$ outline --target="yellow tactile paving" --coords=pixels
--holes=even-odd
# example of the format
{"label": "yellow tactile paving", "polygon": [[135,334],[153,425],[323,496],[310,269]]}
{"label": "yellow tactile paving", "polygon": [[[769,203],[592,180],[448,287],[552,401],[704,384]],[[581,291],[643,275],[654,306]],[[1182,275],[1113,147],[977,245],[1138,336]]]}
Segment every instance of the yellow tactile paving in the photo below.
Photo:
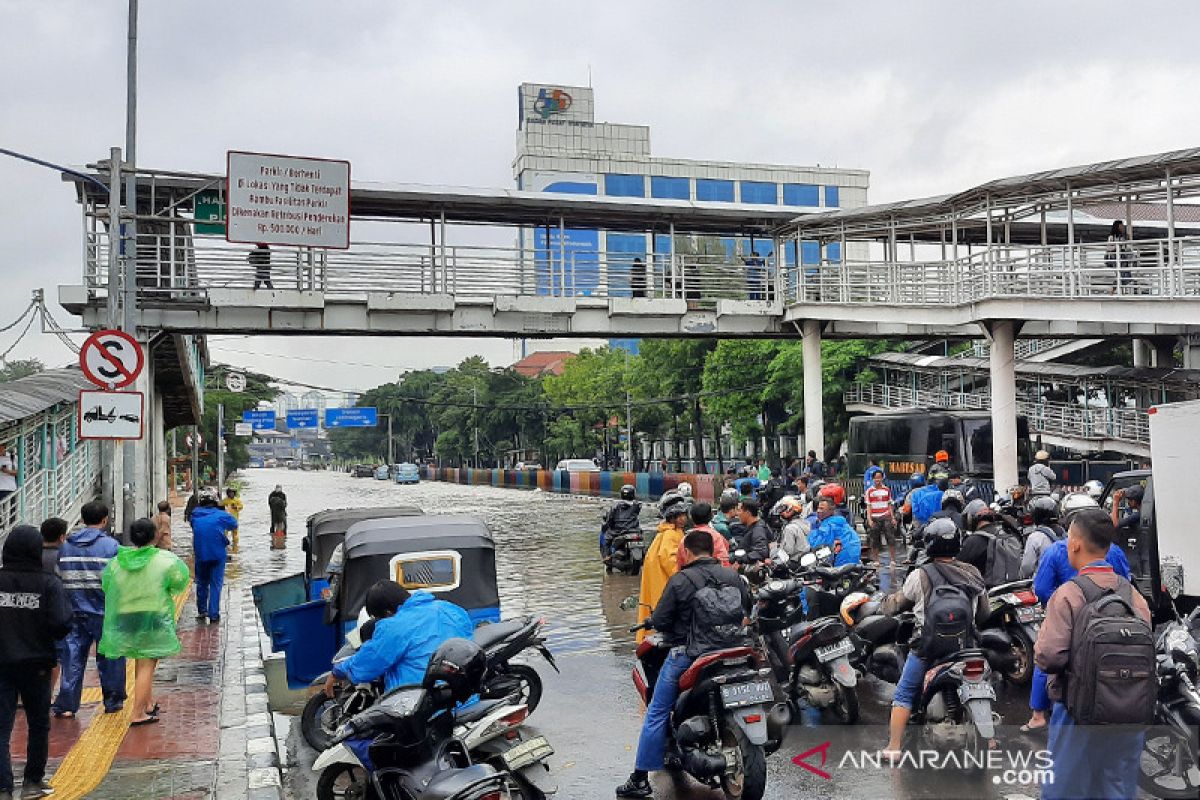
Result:
{"label": "yellow tactile paving", "polygon": [[[72,747],[51,780],[57,800],[80,800],[97,788],[107,774],[128,730],[132,714],[132,703],[128,702],[119,713],[94,715],[88,727]],[[134,664],[130,660],[127,665],[126,694],[132,699],[134,686]],[[192,589],[190,588],[176,600],[176,620],[180,615]],[[100,690],[97,686],[84,692],[85,701],[96,702],[101,699]]]}

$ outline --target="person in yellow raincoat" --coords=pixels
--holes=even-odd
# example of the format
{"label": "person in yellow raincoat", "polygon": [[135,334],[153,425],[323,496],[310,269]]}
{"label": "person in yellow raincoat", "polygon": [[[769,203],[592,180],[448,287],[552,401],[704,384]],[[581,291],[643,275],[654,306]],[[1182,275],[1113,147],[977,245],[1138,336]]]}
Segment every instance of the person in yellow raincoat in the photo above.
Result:
{"label": "person in yellow raincoat", "polygon": [[[679,569],[677,555],[685,530],[690,504],[688,498],[677,496],[668,500],[662,510],[664,520],[659,523],[657,533],[646,553],[641,573],[638,615],[639,624],[648,618],[661,597],[669,580]],[[648,633],[644,630],[639,630],[636,641],[641,642]]]}

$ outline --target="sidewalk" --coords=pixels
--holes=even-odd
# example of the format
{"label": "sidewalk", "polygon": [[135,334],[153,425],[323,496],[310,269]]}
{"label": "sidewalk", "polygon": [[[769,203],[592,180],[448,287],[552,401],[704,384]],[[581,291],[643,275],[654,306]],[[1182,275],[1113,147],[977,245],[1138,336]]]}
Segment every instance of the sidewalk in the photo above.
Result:
{"label": "sidewalk", "polygon": [[[103,714],[94,665],[91,661],[85,682],[84,701],[77,719],[51,719],[50,773],[58,799],[139,800],[143,798],[280,800],[280,776],[259,652],[258,625],[253,606],[237,580],[238,570],[232,570],[222,595],[223,619],[217,626],[195,621],[194,587],[190,587],[177,624],[182,650],[178,655],[160,662],[156,673],[155,701],[161,705],[160,723],[130,729],[131,707],[115,714]],[[191,533],[177,508],[173,525],[175,552],[190,561]],[[14,772],[19,782],[26,738],[24,716],[19,714],[13,737]],[[132,698],[132,664],[127,683]]]}

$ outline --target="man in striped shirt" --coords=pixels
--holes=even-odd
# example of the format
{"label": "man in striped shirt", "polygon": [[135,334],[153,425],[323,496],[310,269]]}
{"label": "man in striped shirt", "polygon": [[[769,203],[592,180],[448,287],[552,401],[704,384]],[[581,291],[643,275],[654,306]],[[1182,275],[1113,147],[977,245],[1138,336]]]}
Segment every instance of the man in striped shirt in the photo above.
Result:
{"label": "man in striped shirt", "polygon": [[[102,633],[105,605],[104,593],[101,587],[101,575],[108,562],[118,554],[118,542],[106,533],[110,510],[100,502],[84,504],[80,512],[85,527],[69,535],[59,551],[58,570],[73,610],[71,629],[66,639],[66,657],[63,664],[59,694],[52,707],[55,717],[75,717],[80,705],[83,681],[89,655]],[[108,659],[97,653],[97,663],[105,712],[114,713],[122,709],[126,697],[125,682],[125,659]]]}
{"label": "man in striped shirt", "polygon": [[866,519],[867,524],[869,555],[872,561],[878,561],[885,546],[889,556],[889,572],[881,571],[879,575],[881,590],[886,592],[890,589],[895,560],[895,544],[897,536],[897,527],[894,513],[892,493],[884,482],[886,475],[881,469],[871,474],[872,484],[864,491],[864,500],[867,514]]}

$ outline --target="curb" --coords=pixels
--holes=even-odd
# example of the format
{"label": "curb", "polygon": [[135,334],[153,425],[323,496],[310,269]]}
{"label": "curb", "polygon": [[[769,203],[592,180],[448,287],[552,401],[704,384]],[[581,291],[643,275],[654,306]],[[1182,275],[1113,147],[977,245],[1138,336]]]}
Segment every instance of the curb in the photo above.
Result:
{"label": "curb", "polygon": [[273,716],[269,711],[266,682],[259,636],[259,622],[250,593],[249,589],[229,591],[227,610],[222,619],[226,620],[221,719],[221,751],[218,773],[219,787],[253,800],[280,800],[284,798],[281,760]]}

